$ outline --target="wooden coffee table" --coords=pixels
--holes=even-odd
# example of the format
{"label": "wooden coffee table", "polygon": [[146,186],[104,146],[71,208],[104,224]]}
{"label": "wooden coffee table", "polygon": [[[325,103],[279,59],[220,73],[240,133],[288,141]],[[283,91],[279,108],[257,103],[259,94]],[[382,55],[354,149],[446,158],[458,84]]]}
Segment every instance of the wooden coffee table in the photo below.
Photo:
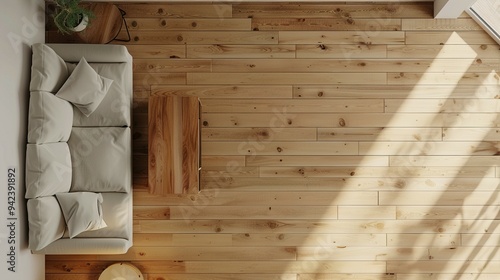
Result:
{"label": "wooden coffee table", "polygon": [[157,195],[195,193],[199,192],[200,150],[200,105],[198,97],[180,96],[169,95],[165,96],[153,96],[149,96],[148,121],[148,185],[150,193]]}

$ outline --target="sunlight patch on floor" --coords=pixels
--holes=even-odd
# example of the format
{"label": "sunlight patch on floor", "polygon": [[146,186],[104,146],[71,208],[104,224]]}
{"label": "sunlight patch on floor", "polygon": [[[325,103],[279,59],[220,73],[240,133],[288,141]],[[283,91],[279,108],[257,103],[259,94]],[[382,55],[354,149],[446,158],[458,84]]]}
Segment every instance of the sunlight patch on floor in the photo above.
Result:
{"label": "sunlight patch on floor", "polygon": [[[477,54],[456,32],[453,32],[441,50],[435,58],[438,63],[432,63],[427,71],[422,77],[418,84],[416,84],[413,90],[397,110],[394,117],[387,125],[387,127],[393,127],[398,122],[398,118],[408,117],[403,112],[412,112],[415,105],[414,102],[421,100],[422,96],[416,96],[422,94],[421,87],[429,85],[429,78],[427,77],[429,73],[444,73],[448,74],[451,70],[444,64],[439,59],[447,56],[448,48],[452,48],[455,52],[459,48],[465,59],[461,59],[461,64],[456,65],[452,71],[457,74],[449,77],[446,83],[456,86],[462,77],[468,70],[473,63]],[[399,150],[396,154],[409,155],[415,154],[415,148],[421,155],[433,155],[440,146],[424,140],[420,142],[401,142],[397,146],[391,145],[391,151]],[[420,123],[424,123],[432,124],[433,121],[440,112],[441,108],[438,106],[434,108],[433,112],[428,108],[425,109],[426,113],[424,118],[419,119]],[[412,134],[419,138],[423,139],[428,138],[421,128],[414,128]],[[384,143],[377,143],[370,148],[366,154],[377,154],[377,149],[381,149]],[[454,86],[444,89],[449,98],[453,96]],[[412,177],[412,171],[411,166],[406,168],[406,174],[400,174],[403,176]],[[464,113],[472,110],[474,106],[466,107],[462,108]],[[382,130],[380,138],[387,138],[384,134],[384,130]],[[446,102],[446,98],[444,102],[439,102],[439,105],[444,106]],[[488,124],[492,120],[483,120]],[[462,148],[467,150],[467,146]]]}

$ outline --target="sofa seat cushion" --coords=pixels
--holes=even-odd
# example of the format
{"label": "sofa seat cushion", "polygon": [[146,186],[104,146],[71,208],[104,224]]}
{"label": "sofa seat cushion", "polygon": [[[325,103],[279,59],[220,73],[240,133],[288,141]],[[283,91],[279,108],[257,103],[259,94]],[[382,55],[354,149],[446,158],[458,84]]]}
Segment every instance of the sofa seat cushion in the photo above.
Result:
{"label": "sofa seat cushion", "polygon": [[[131,240],[132,234],[132,197],[130,194],[122,193],[102,193],[103,199],[102,206],[103,218],[107,225],[107,227],[92,231],[85,231],[75,237],[75,239],[82,238],[121,238]],[[64,238],[69,238],[69,234],[65,232]]]}
{"label": "sofa seat cushion", "polygon": [[30,87],[30,91],[45,91],[54,93],[58,91],[68,77],[69,73],[65,62],[52,48],[42,43],[32,45],[32,63]]}
{"label": "sofa seat cushion", "polygon": [[34,251],[41,250],[56,240],[60,239],[65,234],[65,224],[63,215],[60,208],[59,204],[54,196],[47,197],[44,197],[28,200],[27,204],[29,231],[29,248]]}
{"label": "sofa seat cushion", "polygon": [[59,193],[55,195],[61,207],[68,231],[69,237],[72,238],[83,232],[96,230],[107,227],[107,225],[103,219],[102,203],[103,199],[102,194],[90,192],[75,192],[71,193]]}
{"label": "sofa seat cushion", "polygon": [[72,180],[71,191],[108,192],[130,192],[131,180],[131,135],[130,128],[116,127],[74,127],[68,142],[71,155],[72,167]]}
{"label": "sofa seat cushion", "polygon": [[96,110],[108,91],[110,86],[114,81],[98,75],[93,68],[88,64],[83,56],[75,69],[55,96],[71,102],[75,106],[87,117],[91,115]]}
{"label": "sofa seat cushion", "polygon": [[64,142],[68,140],[71,133],[73,121],[73,106],[68,102],[55,96],[55,95],[49,92],[39,91],[35,91],[30,94],[28,122],[28,143],[34,143],[39,144],[43,143]]}
{"label": "sofa seat cushion", "polygon": [[[128,69],[129,65],[125,63],[88,63],[100,76],[113,81],[104,97],[94,112],[89,116],[87,116],[79,110],[74,110],[73,126],[84,127],[121,126],[131,126],[131,111],[132,95],[130,87],[126,85],[131,83]],[[76,68],[76,64],[68,63],[68,68],[71,73]]]}
{"label": "sofa seat cushion", "polygon": [[26,198],[34,198],[44,196],[51,196],[57,193],[64,192],[69,192],[71,185],[72,172],[71,165],[71,158],[68,144],[60,141],[59,143],[35,144],[28,144],[26,152]]}

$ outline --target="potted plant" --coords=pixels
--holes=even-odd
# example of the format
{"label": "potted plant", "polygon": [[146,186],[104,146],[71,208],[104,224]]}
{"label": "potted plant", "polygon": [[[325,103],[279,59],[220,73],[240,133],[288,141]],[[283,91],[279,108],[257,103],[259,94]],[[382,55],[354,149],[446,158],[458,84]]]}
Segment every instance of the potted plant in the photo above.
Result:
{"label": "potted plant", "polygon": [[84,30],[89,23],[90,19],[94,17],[94,14],[90,10],[83,7],[79,5],[81,0],[54,0],[55,8],[55,13],[53,14],[54,22],[57,27],[61,33],[65,34],[69,34],[73,32],[78,32]]}

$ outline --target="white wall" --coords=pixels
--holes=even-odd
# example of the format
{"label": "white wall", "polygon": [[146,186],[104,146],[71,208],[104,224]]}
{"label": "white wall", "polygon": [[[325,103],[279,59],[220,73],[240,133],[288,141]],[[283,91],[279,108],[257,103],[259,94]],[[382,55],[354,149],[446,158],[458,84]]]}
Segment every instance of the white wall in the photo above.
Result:
{"label": "white wall", "polygon": [[[24,160],[26,140],[28,90],[31,58],[30,45],[36,42],[44,42],[45,38],[44,29],[44,0],[3,0],[0,12],[0,127],[0,243],[0,278],[16,280],[45,280],[44,261],[44,256],[32,255],[27,248],[27,230],[26,203],[24,199]],[[18,220],[9,220],[7,197],[8,197],[8,167],[15,167],[16,191],[15,213]],[[8,269],[12,266],[7,262],[10,258],[9,254],[13,245],[15,245],[15,273]],[[14,235],[9,239],[11,230],[7,227],[10,222],[15,222]]]}

